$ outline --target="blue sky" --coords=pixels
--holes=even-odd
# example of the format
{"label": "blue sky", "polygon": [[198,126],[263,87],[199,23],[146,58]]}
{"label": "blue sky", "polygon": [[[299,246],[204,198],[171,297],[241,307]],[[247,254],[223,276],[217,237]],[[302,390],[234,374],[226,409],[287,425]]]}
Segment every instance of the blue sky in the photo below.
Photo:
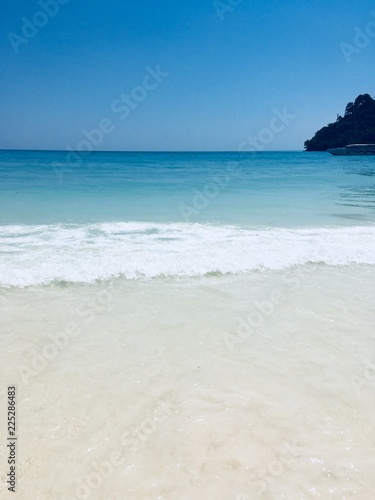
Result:
{"label": "blue sky", "polygon": [[[148,0],[126,1],[61,0],[55,17],[35,15],[42,10],[39,1],[29,0],[1,1],[0,52],[0,148],[43,149],[75,149],[87,132],[99,127],[103,120],[111,122],[96,149],[112,150],[236,150],[243,141],[268,127],[276,109],[296,116],[263,147],[270,150],[302,149],[304,140],[309,139],[317,129],[335,119],[337,113],[343,113],[346,103],[361,93],[375,94],[375,27],[369,27],[371,36],[361,49],[354,45],[355,27],[364,30],[375,18],[375,2],[365,0],[224,0],[216,4],[211,0]],[[140,90],[150,69],[169,75],[153,81],[152,90]],[[128,112],[120,112],[114,102],[129,95],[139,97],[138,103],[131,98]],[[31,28],[32,38],[23,37],[24,18],[46,26]],[[344,42],[356,48],[349,64],[339,45]]]}

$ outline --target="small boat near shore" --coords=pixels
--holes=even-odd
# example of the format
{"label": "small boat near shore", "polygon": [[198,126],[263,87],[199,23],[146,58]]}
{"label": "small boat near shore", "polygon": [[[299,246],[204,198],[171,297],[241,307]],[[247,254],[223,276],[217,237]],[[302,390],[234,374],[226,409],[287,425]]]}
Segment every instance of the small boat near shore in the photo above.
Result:
{"label": "small boat near shore", "polygon": [[333,155],[345,156],[358,155],[375,155],[375,144],[352,144],[344,147],[328,149],[327,151]]}

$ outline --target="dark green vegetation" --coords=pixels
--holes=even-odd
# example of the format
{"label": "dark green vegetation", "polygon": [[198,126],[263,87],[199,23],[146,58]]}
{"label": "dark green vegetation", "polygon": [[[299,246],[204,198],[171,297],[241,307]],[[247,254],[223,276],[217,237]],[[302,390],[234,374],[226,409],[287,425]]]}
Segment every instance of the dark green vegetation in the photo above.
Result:
{"label": "dark green vegetation", "polygon": [[318,131],[312,139],[305,142],[305,151],[325,151],[330,148],[341,147],[351,144],[375,144],[375,100],[368,94],[358,95],[355,101],[347,104],[344,116],[338,115],[336,122],[324,127]]}

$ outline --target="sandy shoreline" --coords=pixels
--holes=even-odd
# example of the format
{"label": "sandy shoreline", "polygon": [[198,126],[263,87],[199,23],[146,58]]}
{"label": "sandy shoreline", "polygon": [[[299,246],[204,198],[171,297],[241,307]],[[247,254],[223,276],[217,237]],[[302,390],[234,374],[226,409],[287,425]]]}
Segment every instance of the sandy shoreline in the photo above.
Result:
{"label": "sandy shoreline", "polygon": [[18,498],[93,498],[97,499],[138,498],[209,498],[241,500],[248,498],[369,498],[375,488],[372,443],[375,383],[373,332],[375,321],[373,306],[375,269],[364,266],[333,267],[309,266],[282,272],[256,272],[245,275],[196,279],[129,282],[120,280],[94,285],[71,285],[2,290],[1,301],[3,305],[1,349],[3,381],[17,384],[20,433]]}

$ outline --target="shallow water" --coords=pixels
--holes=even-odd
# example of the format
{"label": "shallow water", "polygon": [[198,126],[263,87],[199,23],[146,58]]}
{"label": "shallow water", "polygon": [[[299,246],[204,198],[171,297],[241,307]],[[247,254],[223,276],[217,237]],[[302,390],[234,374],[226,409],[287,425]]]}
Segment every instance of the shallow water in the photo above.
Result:
{"label": "shallow water", "polygon": [[1,318],[2,380],[19,385],[19,498],[169,499],[212,498],[220,500],[268,499],[351,498],[371,499],[375,486],[375,461],[373,451],[373,418],[375,407],[374,268],[370,266],[331,267],[323,265],[310,265],[282,271],[257,271],[235,276],[127,281],[122,279],[90,285],[48,286],[2,289],[1,300],[5,312]]}

